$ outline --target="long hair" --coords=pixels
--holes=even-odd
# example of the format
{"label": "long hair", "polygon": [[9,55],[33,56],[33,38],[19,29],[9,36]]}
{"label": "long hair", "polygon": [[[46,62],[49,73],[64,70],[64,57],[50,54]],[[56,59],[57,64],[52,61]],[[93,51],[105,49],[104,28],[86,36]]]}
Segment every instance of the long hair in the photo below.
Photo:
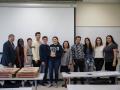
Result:
{"label": "long hair", "polygon": [[93,48],[91,42],[89,38],[85,38],[84,43],[85,41],[84,50],[85,53],[88,47],[86,41],[87,39],[89,42],[89,48],[91,52],[93,52]]}
{"label": "long hair", "polygon": [[114,41],[114,39],[112,35],[107,35],[106,40],[106,45],[107,47],[109,43],[107,42],[107,38],[110,37],[113,44],[114,42],[115,46],[116,44],[118,48],[118,44]]}
{"label": "long hair", "polygon": [[[17,47],[17,53],[18,51],[20,55],[24,55],[24,41],[21,37],[19,40],[18,38]],[[21,42],[22,40],[22,44],[21,46]],[[22,45],[23,45],[23,46],[22,47]]]}
{"label": "long hair", "polygon": [[102,38],[101,37],[97,37],[95,41],[95,48],[98,47],[97,40],[98,39],[100,39],[101,43],[100,41],[100,46],[104,45],[103,44]]}
{"label": "long hair", "polygon": [[17,45],[18,47],[22,47],[20,43],[21,40],[23,45],[24,45],[24,41],[21,37],[19,40],[18,38]]}

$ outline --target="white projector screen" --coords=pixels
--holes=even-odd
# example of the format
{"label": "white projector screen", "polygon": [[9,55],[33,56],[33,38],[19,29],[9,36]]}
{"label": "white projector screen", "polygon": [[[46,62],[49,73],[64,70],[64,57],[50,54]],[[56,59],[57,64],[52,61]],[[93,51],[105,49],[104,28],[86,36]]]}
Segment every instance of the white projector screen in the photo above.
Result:
{"label": "white projector screen", "polygon": [[15,46],[18,38],[23,38],[25,42],[28,37],[30,37],[34,39],[34,36],[35,32],[41,32],[41,35],[47,35],[49,39],[49,45],[51,42],[51,38],[54,36],[58,36],[61,44],[64,40],[68,40],[72,45],[74,42],[74,8],[67,7],[63,8],[38,8],[14,7],[0,7],[0,52],[2,52],[3,44],[8,38],[8,34],[14,33],[12,34],[14,34],[16,38],[15,41]]}

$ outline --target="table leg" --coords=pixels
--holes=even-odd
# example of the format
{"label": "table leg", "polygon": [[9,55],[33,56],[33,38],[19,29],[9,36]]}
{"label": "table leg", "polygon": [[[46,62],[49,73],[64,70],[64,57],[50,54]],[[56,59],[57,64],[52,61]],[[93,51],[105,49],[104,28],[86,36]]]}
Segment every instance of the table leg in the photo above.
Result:
{"label": "table leg", "polygon": [[22,80],[22,87],[24,87],[25,82],[26,81]]}
{"label": "table leg", "polygon": [[69,83],[70,84],[71,83],[71,79],[69,78],[68,77]]}
{"label": "table leg", "polygon": [[35,90],[37,90],[37,80],[35,80]]}
{"label": "table leg", "polygon": [[118,84],[118,79],[119,78],[115,77],[115,83]]}

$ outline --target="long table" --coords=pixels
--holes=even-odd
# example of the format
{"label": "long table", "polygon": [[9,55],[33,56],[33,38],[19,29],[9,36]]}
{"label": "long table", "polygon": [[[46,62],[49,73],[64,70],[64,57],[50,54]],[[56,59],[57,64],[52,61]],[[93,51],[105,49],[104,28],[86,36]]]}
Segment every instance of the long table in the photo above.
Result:
{"label": "long table", "polygon": [[92,72],[72,72],[68,73],[64,72],[62,74],[63,78],[68,78],[69,80],[69,85],[70,83],[71,78],[82,78],[80,77],[85,78],[89,78],[102,77],[108,77],[113,76],[117,77],[120,76],[120,72],[118,71],[96,71]]}
{"label": "long table", "polygon": [[22,81],[22,85],[24,88],[24,81],[30,80],[35,82],[35,90],[37,90],[37,80],[43,80],[44,74],[45,73],[41,73],[37,76],[39,77],[31,78],[0,78],[1,81],[9,80],[12,81],[16,81],[21,80]]}
{"label": "long table", "polygon": [[32,90],[32,88],[0,88],[0,90]]}
{"label": "long table", "polygon": [[120,90],[120,85],[67,85],[67,90]]}

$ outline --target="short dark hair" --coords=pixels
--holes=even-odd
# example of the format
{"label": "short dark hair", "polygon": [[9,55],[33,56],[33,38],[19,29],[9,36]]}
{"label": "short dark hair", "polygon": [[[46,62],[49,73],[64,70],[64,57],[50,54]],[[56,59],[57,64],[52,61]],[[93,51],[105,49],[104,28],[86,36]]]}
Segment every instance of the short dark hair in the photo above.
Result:
{"label": "short dark hair", "polygon": [[75,36],[75,40],[78,38],[82,39],[81,38],[81,36]]}
{"label": "short dark hair", "polygon": [[32,38],[28,38],[27,41],[27,43],[30,39],[32,42]]}
{"label": "short dark hair", "polygon": [[57,36],[52,37],[55,38],[58,40],[59,40]]}
{"label": "short dark hair", "polygon": [[49,38],[47,36],[43,36],[42,39],[46,38],[47,39]]}
{"label": "short dark hair", "polygon": [[16,35],[12,34],[9,34],[8,37],[9,38],[13,36],[14,37]]}
{"label": "short dark hair", "polygon": [[42,34],[40,32],[36,32],[35,35],[36,37],[37,35],[38,34]]}

